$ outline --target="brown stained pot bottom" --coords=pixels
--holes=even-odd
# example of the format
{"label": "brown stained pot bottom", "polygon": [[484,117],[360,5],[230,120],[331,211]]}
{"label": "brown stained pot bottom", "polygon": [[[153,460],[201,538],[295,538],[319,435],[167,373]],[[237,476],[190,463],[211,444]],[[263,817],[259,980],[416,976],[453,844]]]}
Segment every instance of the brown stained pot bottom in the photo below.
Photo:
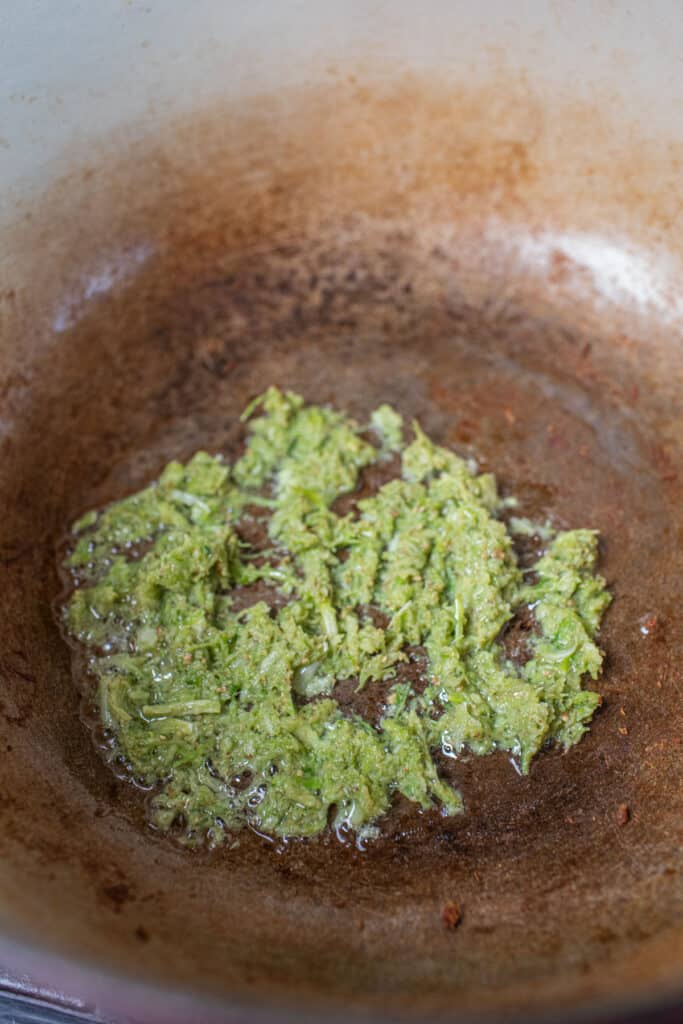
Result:
{"label": "brown stained pot bottom", "polygon": [[[351,210],[289,204],[285,170],[282,184],[251,207],[252,224],[224,204],[198,228],[193,220],[207,197],[185,181],[175,223],[158,252],[113,291],[78,310],[53,334],[33,319],[29,291],[14,326],[20,346],[6,346],[2,375],[9,424],[1,447],[0,604],[0,898],[6,930],[130,975],[244,998],[420,1011],[573,1004],[670,983],[681,966],[683,758],[681,447],[671,427],[670,394],[683,366],[677,339],[660,331],[641,358],[631,358],[614,332],[566,305],[555,317],[501,284],[507,273],[498,266],[496,288],[479,287],[474,302],[468,276],[481,255],[418,243],[426,227],[405,206],[400,223],[372,197],[373,218]],[[466,812],[455,820],[397,805],[383,838],[362,851],[331,838],[275,845],[245,832],[234,849],[190,853],[145,828],[142,794],[114,777],[98,757],[79,715],[79,699],[51,608],[59,590],[55,549],[74,515],[142,486],[172,457],[186,457],[199,447],[231,454],[241,441],[238,411],[270,382],[349,411],[361,420],[379,403],[390,402],[440,442],[476,458],[522,500],[521,513],[601,530],[602,567],[615,596],[601,636],[608,657],[599,688],[605,700],[588,736],[572,751],[542,753],[525,779],[503,756],[449,762],[448,771],[464,793]],[[444,928],[441,912],[452,901],[463,913],[457,929]]]}

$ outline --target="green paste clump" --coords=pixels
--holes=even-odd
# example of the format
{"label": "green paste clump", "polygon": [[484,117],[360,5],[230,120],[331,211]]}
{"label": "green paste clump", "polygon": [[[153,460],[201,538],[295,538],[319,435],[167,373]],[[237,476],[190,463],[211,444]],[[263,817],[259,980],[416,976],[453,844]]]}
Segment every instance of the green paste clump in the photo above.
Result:
{"label": "green paste clump", "polygon": [[[305,404],[299,396],[271,388],[243,414],[250,421],[246,450],[232,466],[201,451],[185,465],[172,461],[153,486],[78,521],[68,566],[77,584],[64,610],[67,631],[87,649],[104,725],[113,738],[113,755],[124,760],[136,778],[154,789],[150,821],[161,830],[181,829],[187,841],[216,843],[247,824],[273,836],[312,836],[331,826],[371,836],[398,792],[424,809],[437,805],[449,816],[462,810],[461,795],[439,777],[431,753],[510,751],[523,773],[547,740],[568,748],[582,737],[601,697],[581,686],[583,676],[598,677],[603,658],[594,638],[610,597],[595,570],[598,540],[594,531],[540,532],[548,547],[531,572],[520,570],[492,474],[476,475],[462,458],[431,441],[415,423],[407,444],[401,417],[388,405],[377,409],[364,429],[339,411]],[[359,688],[394,679],[398,667],[419,646],[428,663],[425,688],[393,682],[379,726],[344,712],[335,699],[336,682],[355,678]],[[336,499],[355,490],[361,470],[399,456],[401,473],[343,515],[333,511]],[[536,625],[523,666],[507,659],[500,632],[521,609],[531,609]],[[266,514],[268,544],[257,551],[241,537],[241,526]],[[253,583],[273,599],[248,601]]]}

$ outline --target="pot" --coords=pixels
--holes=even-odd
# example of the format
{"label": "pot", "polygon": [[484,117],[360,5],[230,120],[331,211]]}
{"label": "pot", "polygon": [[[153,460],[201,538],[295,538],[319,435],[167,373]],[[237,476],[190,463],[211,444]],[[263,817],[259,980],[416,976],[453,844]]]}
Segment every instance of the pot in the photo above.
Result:
{"label": "pot", "polygon": [[[677,4],[661,1],[629,9],[603,2],[504,4],[493,2],[223,4],[215,0],[81,4],[10,4],[3,27],[0,395],[0,751],[0,955],[15,983],[65,996],[112,1018],[141,1021],[334,1019],[351,1012],[375,1020],[619,1019],[682,1006],[683,414],[681,184],[683,83],[677,71],[683,31]],[[613,603],[604,623],[603,705],[586,738],[571,751],[543,753],[523,779],[502,755],[460,759],[453,769],[467,808],[457,820],[400,808],[389,820],[386,837],[363,850],[333,842],[274,844],[246,833],[235,850],[188,851],[144,825],[144,794],[114,775],[98,756],[87,724],[88,694],[79,692],[55,610],[60,598],[59,558],[68,524],[80,513],[142,487],[170,460],[203,448],[232,454],[241,445],[240,409],[270,382],[363,416],[382,401],[419,420],[430,435],[493,470],[529,513],[599,530]],[[463,909],[459,928],[445,929],[441,911],[452,900]]]}

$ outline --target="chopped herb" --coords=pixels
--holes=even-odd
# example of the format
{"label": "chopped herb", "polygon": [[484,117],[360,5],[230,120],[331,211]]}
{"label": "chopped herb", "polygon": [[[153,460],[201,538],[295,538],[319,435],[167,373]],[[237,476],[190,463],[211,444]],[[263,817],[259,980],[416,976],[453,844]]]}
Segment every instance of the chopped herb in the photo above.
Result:
{"label": "chopped herb", "polygon": [[[186,842],[217,841],[247,824],[277,836],[312,836],[331,826],[371,836],[398,792],[425,809],[437,805],[449,816],[462,810],[461,795],[439,777],[432,754],[440,748],[454,757],[465,748],[482,755],[499,748],[513,753],[523,773],[547,740],[569,747],[581,738],[601,698],[581,685],[585,675],[597,679],[603,659],[595,638],[610,597],[596,572],[597,536],[590,530],[559,532],[516,518],[508,530],[499,515],[512,503],[498,499],[495,479],[433,442],[414,423],[412,441],[404,443],[402,417],[387,405],[373,412],[367,434],[349,417],[271,388],[244,413],[249,432],[245,453],[232,465],[200,451],[185,466],[173,461],[147,489],[77,521],[69,563],[77,585],[63,612],[68,630],[88,651],[104,724],[114,737],[114,756],[125,758],[136,778],[155,789],[150,819],[161,830],[182,826]],[[335,701],[335,683],[355,677],[359,689],[392,678],[414,645],[427,652],[426,680],[422,693],[399,681],[390,688],[384,714],[376,728]],[[399,452],[401,473],[343,516],[332,510],[336,499],[355,490],[361,470]],[[501,632],[519,610],[532,608],[539,632],[530,638],[531,657],[521,666],[506,658]],[[551,541],[526,583],[513,549],[514,531]],[[240,524],[255,505],[267,510],[268,544],[258,551],[241,539]],[[272,589],[273,601],[233,607],[233,591],[261,581]]]}

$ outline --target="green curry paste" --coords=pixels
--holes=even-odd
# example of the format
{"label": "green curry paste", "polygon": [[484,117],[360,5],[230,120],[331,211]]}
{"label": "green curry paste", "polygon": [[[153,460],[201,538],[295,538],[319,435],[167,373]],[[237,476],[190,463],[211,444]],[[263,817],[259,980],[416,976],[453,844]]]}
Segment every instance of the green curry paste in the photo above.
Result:
{"label": "green curry paste", "polygon": [[[553,531],[538,527],[546,551],[531,569],[519,568],[511,531],[534,532],[522,519],[505,524],[493,475],[477,475],[463,458],[434,444],[415,423],[408,444],[399,413],[382,405],[363,429],[340,411],[305,404],[299,396],[271,388],[243,414],[250,423],[245,452],[233,465],[200,451],[185,465],[172,461],[154,485],[76,523],[68,565],[76,585],[64,610],[67,632],[85,646],[112,752],[140,782],[154,789],[149,818],[158,829],[179,828],[187,841],[218,843],[247,824],[272,836],[313,836],[330,825],[371,837],[398,792],[423,808],[438,805],[447,816],[462,810],[461,795],[439,777],[431,752],[486,754],[498,748],[510,752],[523,773],[547,740],[568,748],[581,738],[601,698],[580,686],[584,675],[597,678],[603,657],[594,639],[610,597],[596,572],[597,536],[592,530]],[[359,688],[395,678],[397,668],[418,647],[427,658],[425,686],[391,682],[379,726],[343,711],[334,696],[337,681],[355,679]],[[341,515],[334,501],[356,489],[362,469],[400,459],[400,474]],[[500,632],[522,609],[535,618],[525,664],[507,658]],[[258,515],[269,539],[257,549],[245,540],[243,526]],[[248,601],[252,584],[272,599]]]}

